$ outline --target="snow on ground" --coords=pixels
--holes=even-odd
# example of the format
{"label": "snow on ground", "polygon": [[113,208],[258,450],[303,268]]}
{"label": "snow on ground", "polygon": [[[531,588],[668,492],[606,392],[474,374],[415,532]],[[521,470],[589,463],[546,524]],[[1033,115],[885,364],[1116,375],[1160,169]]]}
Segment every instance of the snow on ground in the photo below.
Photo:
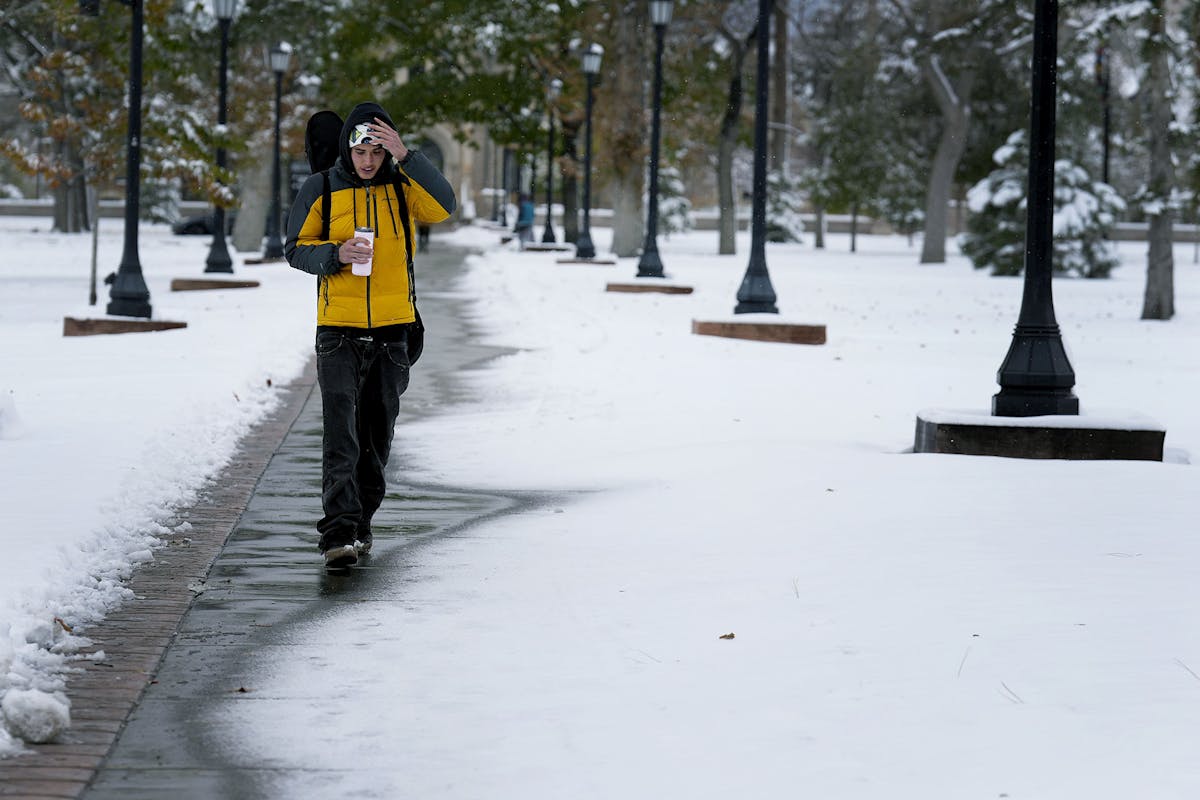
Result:
{"label": "snow on ground", "polygon": [[[12,730],[17,715],[37,726],[40,708],[52,716],[56,704],[12,692],[60,692],[62,666],[81,643],[56,618],[78,633],[128,595],[120,583],[164,536],[187,536],[187,524],[174,517],[174,511],[191,503],[197,488],[230,458],[241,435],[275,406],[277,388],[299,375],[312,349],[312,283],[285,265],[243,267],[235,255],[239,278],[261,280],[262,288],[214,292],[170,292],[172,277],[203,278],[210,238],[173,236],[166,226],[143,226],[139,239],[140,260],[151,295],[154,318],[188,322],[186,330],[67,338],[62,335],[64,317],[103,318],[109,287],[100,284],[98,306],[88,306],[92,236],[49,233],[47,220],[0,216],[0,231],[14,256],[0,262],[0,274],[9,296],[0,317],[0,445],[3,558],[0,562],[0,692],[15,698],[3,707]],[[97,260],[100,279],[116,269],[122,258],[123,225],[106,219],[100,225]],[[0,724],[0,756],[18,746]],[[14,713],[17,696],[28,713]]]}
{"label": "snow on ground", "polygon": [[[455,237],[488,245],[459,287],[483,340],[515,350],[466,375],[474,400],[399,430],[396,442],[413,477],[452,485],[562,492],[561,499],[420,548],[417,567],[395,576],[396,602],[358,604],[289,636],[312,644],[310,658],[268,649],[256,658],[268,696],[215,711],[211,724],[247,764],[282,768],[275,796],[694,798],[805,796],[847,798],[1013,797],[1186,798],[1200,791],[1195,720],[1200,709],[1200,639],[1188,613],[1200,600],[1195,510],[1200,427],[1192,408],[1200,383],[1195,357],[1200,284],[1189,246],[1177,251],[1177,320],[1139,321],[1145,245],[1121,245],[1126,264],[1111,281],[1056,281],[1057,306],[1085,415],[1143,414],[1167,428],[1168,463],[1037,461],[911,454],[916,411],[930,407],[986,412],[1020,304],[1021,281],[977,274],[962,258],[924,267],[902,239],[863,237],[853,255],[839,236],[820,254],[807,245],[770,246],[767,259],[784,321],[827,324],[830,341],[819,348],[692,336],[692,319],[729,319],[748,256],[715,257],[715,234],[695,233],[659,242],[669,274],[697,290],[690,296],[607,294],[606,281],[633,279],[633,259],[614,268],[558,264],[554,255],[497,249],[494,235],[469,228]],[[358,766],[314,785],[313,764]]]}
{"label": "snow on ground", "polygon": [[[668,273],[697,289],[693,296],[606,294],[606,281],[634,277],[634,260],[607,267],[556,264],[555,255],[498,248],[496,234],[469,227],[444,239],[486,247],[460,285],[482,339],[514,350],[463,376],[475,399],[398,431],[397,446],[417,478],[460,486],[561,492],[558,502],[498,519],[421,549],[416,567],[395,577],[400,602],[363,604],[301,632],[322,657],[281,664],[264,651],[258,663],[278,702],[239,703],[235,717],[213,721],[253,765],[354,765],[329,792],[282,777],[277,796],[700,798],[736,796],[1192,798],[1200,788],[1195,720],[1200,709],[1200,641],[1188,613],[1197,606],[1196,475],[1200,274],[1188,245],[1176,249],[1177,319],[1140,322],[1145,245],[1121,244],[1124,264],[1109,281],[1057,280],[1054,293],[1084,415],[1144,414],[1167,429],[1168,463],[1030,461],[910,454],[917,410],[986,411],[1019,308],[1022,281],[978,274],[960,257],[925,267],[903,239],[860,236],[857,254],[837,235],[823,253],[804,245],[772,245],[766,251],[783,321],[827,324],[830,341],[819,348],[692,336],[692,319],[729,319],[749,252],[743,235],[737,256],[715,257],[715,234],[698,232],[659,241]],[[311,281],[282,266],[237,268],[264,285],[253,292],[170,293],[170,277],[201,277],[208,240],[144,228],[140,252],[158,318],[187,320],[186,331],[64,339],[62,317],[96,315],[86,304],[89,239],[30,230],[43,222],[0,217],[0,229],[23,257],[0,264],[11,297],[0,317],[4,341],[0,394],[4,560],[0,560],[0,689],[25,722],[53,721],[61,667],[78,643],[53,617],[83,632],[124,596],[118,581],[164,537],[187,534],[174,514],[231,454],[240,435],[275,405],[275,388],[297,375],[311,350]],[[102,275],[120,262],[120,225],[106,222],[99,245]],[[357,702],[317,703],[312,685],[349,686]],[[18,747],[0,731],[0,753]]]}

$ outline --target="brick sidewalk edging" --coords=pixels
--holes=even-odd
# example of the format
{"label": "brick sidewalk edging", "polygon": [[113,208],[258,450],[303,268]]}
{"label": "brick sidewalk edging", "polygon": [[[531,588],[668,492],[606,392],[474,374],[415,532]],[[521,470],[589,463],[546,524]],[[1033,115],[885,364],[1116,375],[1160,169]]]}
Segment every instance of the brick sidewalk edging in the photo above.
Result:
{"label": "brick sidewalk edging", "polygon": [[0,760],[0,798],[78,798],[88,787],[155,673],[195,595],[189,587],[206,578],[213,563],[241,517],[264,471],[309,398],[315,383],[315,365],[311,358],[302,376],[281,389],[281,403],[272,414],[249,431],[222,472],[202,490],[199,501],[186,512],[191,526],[186,543],[168,543],[155,551],[154,561],[136,568],[127,584],[136,597],[83,633],[94,643],[89,651],[103,650],[104,661],[81,660],[71,665],[82,671],[68,678],[67,692],[71,705],[71,727],[54,743],[27,745],[28,753]]}

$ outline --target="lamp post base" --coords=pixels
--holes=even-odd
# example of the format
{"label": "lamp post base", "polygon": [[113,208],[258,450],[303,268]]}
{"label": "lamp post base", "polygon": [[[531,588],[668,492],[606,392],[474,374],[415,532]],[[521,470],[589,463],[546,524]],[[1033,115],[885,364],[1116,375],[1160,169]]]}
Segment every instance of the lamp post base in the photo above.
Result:
{"label": "lamp post base", "polygon": [[608,282],[605,291],[623,293],[653,293],[686,295],[694,293],[693,287],[683,285],[656,283],[636,283]]}
{"label": "lamp post base", "polygon": [[824,345],[827,339],[826,326],[822,324],[807,324],[763,322],[706,321],[692,320],[692,334],[768,342],[814,345]]}
{"label": "lamp post base", "polygon": [[215,239],[206,260],[206,264],[205,273],[231,273],[234,271],[232,267],[232,260],[229,254],[225,240],[222,236],[219,240]]}
{"label": "lamp post base", "polygon": [[1003,389],[992,398],[992,414],[999,417],[1021,417],[1055,415],[1079,415],[1079,399],[1069,390],[1052,390],[1048,391]]}
{"label": "lamp post base", "polygon": [[1078,415],[1079,401],[1071,391],[1075,383],[1075,375],[1070,363],[1057,325],[1030,325],[1018,324],[1009,350],[998,372],[997,379],[1001,389],[993,398],[992,411],[995,416],[1016,417],[1051,415]]}
{"label": "lamp post base", "polygon": [[738,302],[734,310],[734,314],[759,313],[777,314],[776,295],[766,267],[765,255],[760,247],[753,247],[748,267],[736,296]]}
{"label": "lamp post base", "polygon": [[596,252],[589,232],[583,230],[580,234],[576,242],[576,257],[579,259],[590,259],[595,258]]}
{"label": "lamp post base", "polygon": [[187,328],[187,322],[143,319],[82,319],[65,317],[63,328],[63,337],[70,337],[116,334],[135,332],[153,332]]}
{"label": "lamp post base", "polygon": [[107,304],[105,313],[110,316],[144,318],[149,319],[152,314],[152,306],[147,300],[129,299],[113,299]]}
{"label": "lamp post base", "polygon": [[929,409],[918,413],[913,452],[993,456],[1012,458],[1085,460],[1138,460],[1163,461],[1165,429],[1152,420],[1125,412],[1109,417],[1079,416],[1068,425],[1051,415],[1040,415],[1035,418],[1004,418],[978,413]]}
{"label": "lamp post base", "polygon": [[648,248],[644,248],[639,260],[638,267],[637,278],[661,278],[665,277],[660,256],[656,247],[652,246]]}
{"label": "lamp post base", "polygon": [[152,311],[149,292],[141,272],[140,264],[123,260],[114,279],[110,292],[110,300],[106,308],[106,313],[111,316],[149,318]]}
{"label": "lamp post base", "polygon": [[773,301],[761,300],[745,300],[738,303],[735,307],[734,314],[765,313],[778,314],[778,308]]}

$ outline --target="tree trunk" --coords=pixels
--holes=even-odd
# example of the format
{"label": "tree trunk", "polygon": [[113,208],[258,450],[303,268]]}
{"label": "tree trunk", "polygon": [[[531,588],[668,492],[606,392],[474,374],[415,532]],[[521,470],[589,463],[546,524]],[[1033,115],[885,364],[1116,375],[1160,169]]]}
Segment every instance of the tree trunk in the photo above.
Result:
{"label": "tree trunk", "polygon": [[635,256],[640,253],[645,233],[642,197],[647,165],[649,125],[646,120],[645,66],[649,61],[643,24],[645,20],[642,13],[624,13],[615,21],[613,54],[603,60],[612,66],[604,72],[604,78],[611,81],[611,87],[600,100],[610,112],[603,116],[608,126],[600,152],[604,154],[613,214],[612,252],[619,257]]}
{"label": "tree trunk", "polygon": [[825,249],[825,231],[826,225],[825,214],[825,210],[823,206],[818,206],[815,210],[815,222],[814,245],[815,249]]}
{"label": "tree trunk", "polygon": [[59,156],[63,164],[68,165],[72,176],[69,180],[59,184],[53,188],[54,206],[54,230],[64,233],[78,233],[90,229],[88,214],[87,188],[82,161],[75,149],[65,142],[59,142]]}
{"label": "tree trunk", "polygon": [[1174,187],[1175,177],[1168,134],[1172,120],[1169,54],[1165,42],[1163,3],[1159,1],[1148,15],[1149,25],[1147,47],[1150,51],[1148,61],[1149,75],[1146,83],[1150,164],[1147,192],[1154,210],[1147,213],[1149,224],[1149,245],[1147,275],[1142,319],[1169,320],[1174,314],[1173,267],[1173,215],[1169,201]]}
{"label": "tree trunk", "polygon": [[81,177],[69,182],[56,186],[53,191],[54,201],[54,230],[64,233],[77,233],[90,229],[87,217],[86,188]]}
{"label": "tree trunk", "polygon": [[789,108],[789,47],[790,21],[787,3],[776,3],[773,32],[774,46],[770,83],[772,105],[770,139],[768,170],[788,176],[788,161],[791,132]]}
{"label": "tree trunk", "polygon": [[858,222],[858,212],[859,206],[857,201],[852,203],[851,209],[850,252],[856,252],[856,246]]}
{"label": "tree trunk", "polygon": [[925,229],[921,263],[944,263],[948,208],[954,175],[965,150],[970,119],[969,95],[973,76],[971,72],[964,73],[955,87],[944,72],[936,55],[923,61],[922,74],[932,90],[941,112],[943,124],[941,135],[930,172],[925,213]]}
{"label": "tree trunk", "polygon": [[719,243],[718,254],[736,254],[737,210],[732,175],[733,157],[744,95],[742,76],[743,67],[749,44],[730,39],[730,45],[733,49],[733,73],[730,80],[725,111],[721,122],[718,146],[717,173],[719,220]]}
{"label": "tree trunk", "polygon": [[611,251],[614,255],[621,257],[631,257],[639,255],[645,240],[644,215],[641,197],[644,180],[640,177],[628,173],[615,176],[612,185],[612,211],[613,241]]}
{"label": "tree trunk", "polygon": [[268,158],[259,158],[240,165],[239,176],[240,180],[239,191],[240,205],[232,233],[232,244],[235,250],[241,252],[254,252],[263,250],[266,230],[266,219],[269,212],[273,160]]}

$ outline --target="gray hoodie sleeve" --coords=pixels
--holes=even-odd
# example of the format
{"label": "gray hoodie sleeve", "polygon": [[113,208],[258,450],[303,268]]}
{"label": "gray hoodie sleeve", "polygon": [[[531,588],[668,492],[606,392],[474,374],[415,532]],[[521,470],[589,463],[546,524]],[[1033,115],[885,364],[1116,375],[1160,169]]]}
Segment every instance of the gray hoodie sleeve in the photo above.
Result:
{"label": "gray hoodie sleeve", "polygon": [[302,236],[308,242],[320,238],[322,225],[321,214],[321,201],[324,177],[319,173],[309,177],[298,192],[289,215],[284,251],[285,256],[291,266],[307,273],[318,275],[332,275],[344,267],[338,260],[338,244],[328,241],[300,244]]}
{"label": "gray hoodie sleeve", "polygon": [[408,156],[398,165],[411,181],[421,188],[440,206],[447,217],[456,210],[456,199],[452,188],[447,180],[425,155],[418,150],[409,150]]}

